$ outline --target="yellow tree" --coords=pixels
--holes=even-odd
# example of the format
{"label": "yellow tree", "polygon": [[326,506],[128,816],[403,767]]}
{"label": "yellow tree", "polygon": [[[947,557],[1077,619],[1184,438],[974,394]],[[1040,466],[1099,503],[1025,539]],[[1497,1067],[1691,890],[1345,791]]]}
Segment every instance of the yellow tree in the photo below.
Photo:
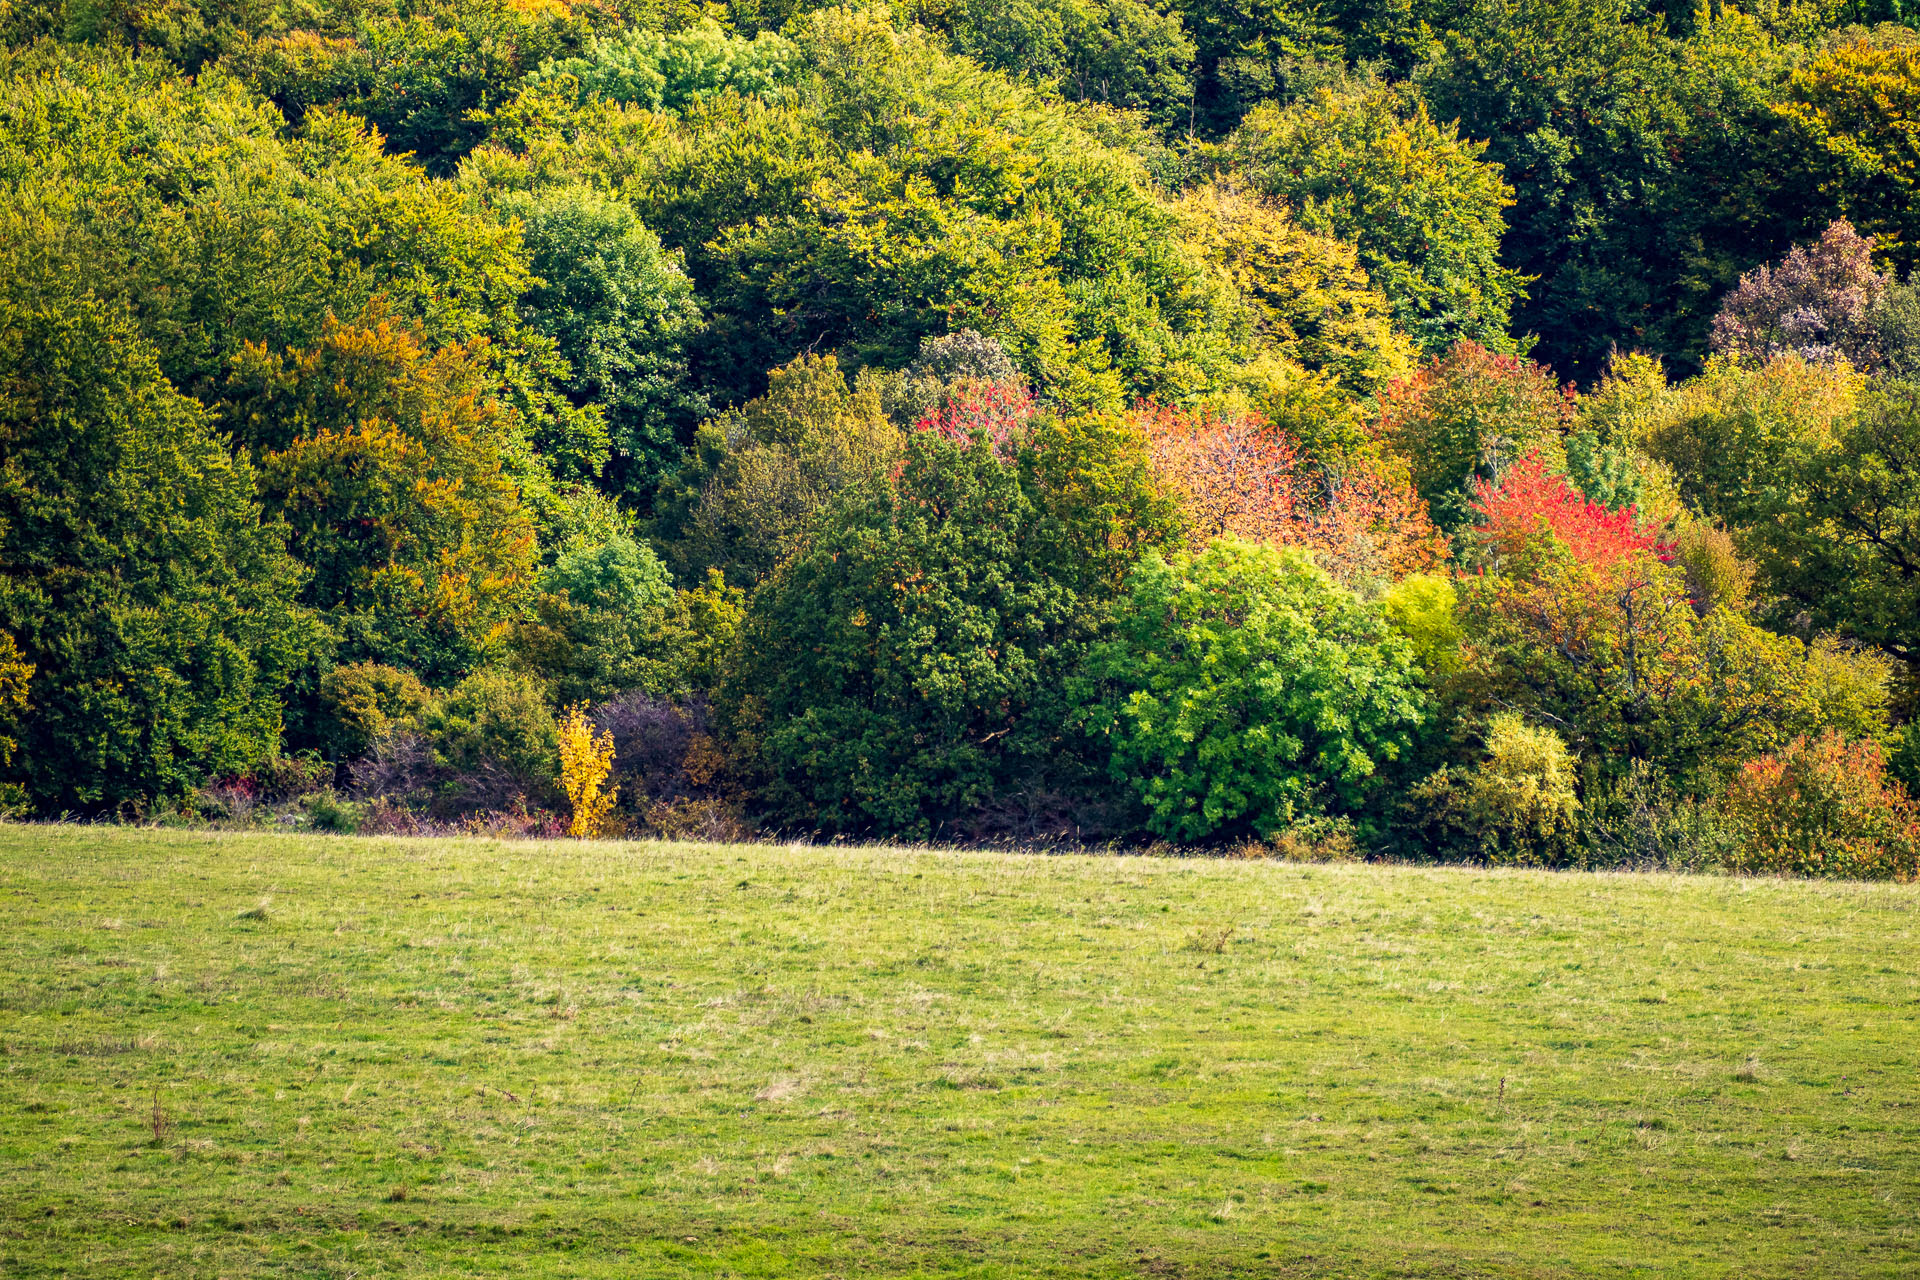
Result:
{"label": "yellow tree", "polygon": [[575,704],[559,724],[558,739],[562,786],[573,810],[568,834],[579,839],[611,833],[613,807],[617,798],[618,787],[605,785],[612,770],[614,743],[610,732],[596,732],[582,705]]}

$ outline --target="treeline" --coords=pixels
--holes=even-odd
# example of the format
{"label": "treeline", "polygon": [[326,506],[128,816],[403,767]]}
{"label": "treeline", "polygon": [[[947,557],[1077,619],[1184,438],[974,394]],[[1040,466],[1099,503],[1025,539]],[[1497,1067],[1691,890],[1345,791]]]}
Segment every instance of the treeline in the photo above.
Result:
{"label": "treeline", "polygon": [[1575,865],[1684,865],[1910,877],[1920,856],[1920,733],[1920,291],[1912,287],[1920,38],[1859,6],[1793,4],[1680,12],[1602,0],[1405,8],[1042,0],[864,9],[499,0],[250,7],[184,0],[13,0],[0,21],[0,697],[10,810],[353,827],[1145,842]]}

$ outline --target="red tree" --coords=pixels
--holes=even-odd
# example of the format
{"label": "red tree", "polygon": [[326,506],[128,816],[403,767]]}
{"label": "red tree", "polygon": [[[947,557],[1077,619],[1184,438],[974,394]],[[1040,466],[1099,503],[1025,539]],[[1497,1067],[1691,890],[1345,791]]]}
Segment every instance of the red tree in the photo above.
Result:
{"label": "red tree", "polygon": [[1581,565],[1610,573],[1639,556],[1650,555],[1670,561],[1673,547],[1661,541],[1656,530],[1641,525],[1632,506],[1614,510],[1586,498],[1561,475],[1551,471],[1537,452],[1508,468],[1497,486],[1477,477],[1473,482],[1471,504],[1479,546],[1496,563],[1510,562],[1521,556],[1536,539],[1548,535],[1564,546]]}

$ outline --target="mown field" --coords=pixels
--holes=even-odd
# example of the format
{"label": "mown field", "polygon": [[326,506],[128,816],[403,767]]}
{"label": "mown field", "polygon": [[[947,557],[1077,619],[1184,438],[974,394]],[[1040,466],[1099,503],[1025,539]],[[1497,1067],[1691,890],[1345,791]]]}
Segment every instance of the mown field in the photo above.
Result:
{"label": "mown field", "polygon": [[1891,1276],[1920,1274],[1920,886],[762,847],[370,840],[0,827],[0,1274],[12,1276],[1479,1276]]}

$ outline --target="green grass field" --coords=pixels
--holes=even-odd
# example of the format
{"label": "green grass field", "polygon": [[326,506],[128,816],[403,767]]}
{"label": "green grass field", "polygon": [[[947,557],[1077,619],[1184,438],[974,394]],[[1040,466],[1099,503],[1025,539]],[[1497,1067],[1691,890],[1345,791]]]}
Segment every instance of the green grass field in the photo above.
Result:
{"label": "green grass field", "polygon": [[12,1276],[1407,1276],[1891,1276],[1920,1274],[1920,886],[801,848],[374,840],[1,827],[0,1274]]}

